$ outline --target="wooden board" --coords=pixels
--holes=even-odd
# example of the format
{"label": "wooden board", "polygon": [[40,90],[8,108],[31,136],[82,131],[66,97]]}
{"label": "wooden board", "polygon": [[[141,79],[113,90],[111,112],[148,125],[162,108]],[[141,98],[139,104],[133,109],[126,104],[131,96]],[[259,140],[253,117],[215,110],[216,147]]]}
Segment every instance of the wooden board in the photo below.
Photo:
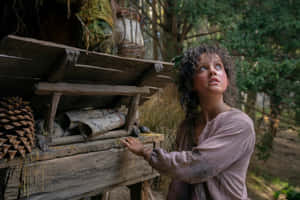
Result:
{"label": "wooden board", "polygon": [[[7,168],[11,169],[12,175],[8,181],[4,196],[14,200],[18,196],[22,199],[27,199],[36,200],[41,199],[46,200],[73,199],[77,199],[102,192],[117,186],[132,184],[158,176],[157,172],[151,168],[149,164],[141,157],[135,155],[128,151],[119,141],[119,139],[110,139],[106,140],[102,140],[55,147],[50,147],[49,152],[40,152],[36,150],[27,156],[25,160],[21,159],[17,159],[9,162],[1,161],[0,168]],[[158,146],[163,139],[163,135],[159,134],[142,134],[140,137],[141,141],[148,147],[153,147]]]}
{"label": "wooden board", "polygon": [[[34,102],[45,105],[49,103],[44,97],[34,96],[34,84],[43,81],[47,81],[50,74],[65,54],[65,49],[79,52],[79,56],[77,62],[74,66],[67,68],[61,82],[99,84],[122,85],[128,85],[149,86],[162,88],[172,81],[172,79],[164,77],[171,76],[173,65],[172,63],[157,61],[141,59],[128,58],[117,56],[96,52],[92,52],[64,45],[28,38],[9,35],[0,41],[0,86],[1,96],[22,96],[26,98],[33,98]],[[74,109],[93,106],[101,108],[109,106],[112,107],[121,100],[119,96],[112,96],[101,98],[101,96],[96,97],[85,97],[75,96],[70,99],[62,97],[58,107],[58,112],[70,109],[74,106]],[[150,73],[151,76],[143,76],[155,68],[155,64],[164,66],[162,71],[158,72]],[[142,104],[150,94],[142,96],[140,104]],[[74,103],[70,104],[70,101],[75,102],[79,102],[79,104]]]}
{"label": "wooden board", "polygon": [[[89,141],[84,143],[80,142],[76,144],[65,145],[49,147],[49,151],[43,152],[36,148],[31,153],[26,155],[25,159],[21,158],[15,158],[14,160],[7,162],[7,160],[0,160],[0,168],[15,167],[19,165],[24,162],[27,163],[31,163],[59,158],[76,155],[77,154],[81,154],[90,152],[94,152],[101,151],[113,148],[124,148],[124,146],[120,143],[119,139],[104,139],[106,140],[101,139],[94,141]],[[149,134],[141,134],[139,138],[144,144],[148,143],[157,144],[165,139],[162,134],[157,134],[151,133]],[[73,136],[68,136],[71,137]]]}
{"label": "wooden board", "polygon": [[21,196],[30,198],[27,199],[49,199],[58,200],[69,199],[93,191],[97,190],[99,193],[108,187],[133,179],[138,179],[139,177],[149,175],[153,173],[152,168],[140,157],[135,156],[131,152],[120,149],[112,149],[104,151],[83,154],[41,162],[38,163],[25,165],[23,173],[24,186],[21,190]]}

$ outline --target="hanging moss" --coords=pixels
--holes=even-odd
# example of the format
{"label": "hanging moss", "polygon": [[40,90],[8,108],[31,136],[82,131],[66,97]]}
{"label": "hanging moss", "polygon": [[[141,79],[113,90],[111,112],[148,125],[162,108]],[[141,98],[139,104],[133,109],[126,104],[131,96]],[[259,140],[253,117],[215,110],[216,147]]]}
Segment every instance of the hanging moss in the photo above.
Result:
{"label": "hanging moss", "polygon": [[112,28],[114,24],[112,11],[111,6],[109,0],[90,0],[85,3],[82,7],[79,13],[76,15],[80,21],[82,25],[82,36],[83,44],[86,49],[99,51],[109,53],[111,53],[112,49]]}

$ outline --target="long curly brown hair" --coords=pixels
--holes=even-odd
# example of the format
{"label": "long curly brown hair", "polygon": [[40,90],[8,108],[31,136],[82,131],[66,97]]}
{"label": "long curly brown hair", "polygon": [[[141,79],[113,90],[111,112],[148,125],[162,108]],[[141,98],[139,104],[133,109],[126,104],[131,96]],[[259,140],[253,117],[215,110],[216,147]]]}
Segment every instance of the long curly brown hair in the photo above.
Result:
{"label": "long curly brown hair", "polygon": [[217,54],[221,59],[224,65],[225,70],[229,81],[229,85],[226,90],[224,94],[224,102],[232,106],[236,105],[236,99],[237,91],[235,81],[235,68],[234,63],[232,58],[229,54],[227,50],[219,45],[215,44],[213,45],[203,44],[197,47],[189,49],[185,52],[180,60],[178,69],[177,70],[177,78],[176,83],[179,94],[180,102],[186,114],[186,119],[192,114],[198,111],[199,102],[197,94],[192,90],[193,86],[193,77],[195,73],[195,70],[199,61],[199,57],[204,53],[213,54]]}

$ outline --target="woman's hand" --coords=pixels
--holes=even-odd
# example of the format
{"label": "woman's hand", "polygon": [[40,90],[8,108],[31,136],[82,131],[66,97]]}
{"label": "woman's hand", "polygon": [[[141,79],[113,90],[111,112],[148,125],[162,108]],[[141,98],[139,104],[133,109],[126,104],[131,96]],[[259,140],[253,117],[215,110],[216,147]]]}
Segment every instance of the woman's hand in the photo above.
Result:
{"label": "woman's hand", "polygon": [[128,137],[124,139],[120,139],[120,140],[124,145],[128,147],[129,150],[135,154],[140,156],[144,156],[144,145],[137,139],[132,137]]}

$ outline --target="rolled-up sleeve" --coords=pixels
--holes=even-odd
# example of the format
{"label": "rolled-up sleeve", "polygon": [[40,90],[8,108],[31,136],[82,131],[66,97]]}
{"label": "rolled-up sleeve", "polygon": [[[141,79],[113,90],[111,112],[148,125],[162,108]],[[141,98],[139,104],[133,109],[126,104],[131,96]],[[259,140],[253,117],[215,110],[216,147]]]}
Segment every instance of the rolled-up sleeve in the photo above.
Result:
{"label": "rolled-up sleeve", "polygon": [[200,183],[211,177],[214,177],[237,161],[248,153],[251,154],[253,151],[255,143],[255,134],[252,122],[250,118],[233,116],[218,122],[213,134],[190,151],[181,151],[167,152],[160,148],[153,149],[148,160],[151,166],[160,172],[169,175],[174,178],[190,183]]}

